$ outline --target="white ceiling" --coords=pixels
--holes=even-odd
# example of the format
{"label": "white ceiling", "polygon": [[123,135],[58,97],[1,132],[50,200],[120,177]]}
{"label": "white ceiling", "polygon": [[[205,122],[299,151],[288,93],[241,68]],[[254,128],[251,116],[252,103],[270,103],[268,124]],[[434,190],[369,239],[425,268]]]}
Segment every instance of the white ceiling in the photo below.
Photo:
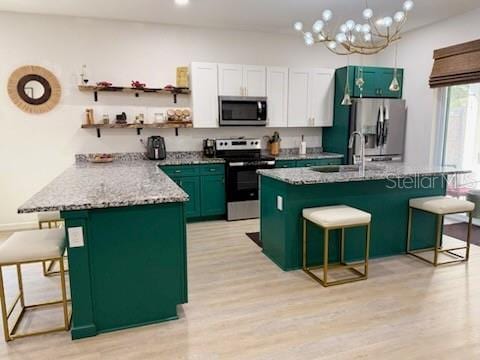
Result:
{"label": "white ceiling", "polygon": [[[189,6],[179,7],[174,4],[174,0],[0,0],[0,11],[9,11],[31,13],[65,15],[134,21],[211,27],[227,29],[250,30],[287,33],[292,32],[291,25],[295,20],[301,20],[310,25],[319,17],[323,9],[330,8],[337,16],[334,23],[338,25],[348,19],[361,20],[361,11],[365,6],[365,0],[190,0]],[[415,7],[408,22],[408,31],[440,20],[467,12],[480,6],[479,0],[415,0]],[[403,0],[369,0],[369,4],[379,16],[391,15],[402,6]]]}

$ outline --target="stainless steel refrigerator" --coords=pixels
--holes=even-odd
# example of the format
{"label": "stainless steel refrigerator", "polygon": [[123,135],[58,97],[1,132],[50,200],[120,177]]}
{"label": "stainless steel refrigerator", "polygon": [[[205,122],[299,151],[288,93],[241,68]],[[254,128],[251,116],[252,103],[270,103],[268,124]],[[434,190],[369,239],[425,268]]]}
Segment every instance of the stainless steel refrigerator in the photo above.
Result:
{"label": "stainless steel refrigerator", "polygon": [[[405,100],[393,99],[355,99],[353,102],[349,126],[349,135],[354,131],[361,131],[365,136],[365,157],[366,161],[403,161],[404,154],[407,112]],[[353,149],[349,149],[348,157],[349,163],[355,163],[354,158],[358,159],[360,154],[360,144],[357,137]]]}

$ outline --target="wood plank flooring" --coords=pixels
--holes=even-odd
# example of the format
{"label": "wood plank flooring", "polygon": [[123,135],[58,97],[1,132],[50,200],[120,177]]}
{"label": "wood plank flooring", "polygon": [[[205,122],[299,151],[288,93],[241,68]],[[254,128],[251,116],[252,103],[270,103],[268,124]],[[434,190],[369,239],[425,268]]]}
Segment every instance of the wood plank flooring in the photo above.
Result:
{"label": "wood plank flooring", "polygon": [[[189,303],[179,308],[180,320],[102,335],[73,342],[67,332],[17,340],[8,344],[0,340],[0,359],[69,359],[74,360],[105,359],[303,359],[480,359],[480,247],[472,246],[470,264],[441,267],[436,269],[410,257],[400,256],[371,261],[369,280],[330,288],[323,288],[301,271],[285,273],[275,266],[244,233],[258,230],[258,219],[229,223],[222,221],[188,224]],[[58,296],[56,278],[46,279],[41,276],[41,267],[37,266],[25,266],[25,281],[30,300]],[[45,325],[61,320],[60,310],[37,315],[37,321],[28,322],[27,326],[38,326],[38,321]],[[15,289],[16,279],[13,271],[7,270],[5,274],[10,292]],[[9,234],[0,232],[0,241]]]}

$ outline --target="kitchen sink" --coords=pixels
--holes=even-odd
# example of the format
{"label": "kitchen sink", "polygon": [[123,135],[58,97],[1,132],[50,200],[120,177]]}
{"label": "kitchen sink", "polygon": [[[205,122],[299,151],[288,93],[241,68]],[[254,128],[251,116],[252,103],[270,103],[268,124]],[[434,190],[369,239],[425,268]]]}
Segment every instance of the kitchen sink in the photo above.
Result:
{"label": "kitchen sink", "polygon": [[[359,172],[360,170],[360,166],[358,165],[337,165],[333,166],[329,165],[328,166],[324,166],[312,167],[309,169],[316,172],[325,173],[333,173],[354,172]],[[365,167],[365,171],[383,171],[384,167],[376,165],[371,165],[367,164]]]}

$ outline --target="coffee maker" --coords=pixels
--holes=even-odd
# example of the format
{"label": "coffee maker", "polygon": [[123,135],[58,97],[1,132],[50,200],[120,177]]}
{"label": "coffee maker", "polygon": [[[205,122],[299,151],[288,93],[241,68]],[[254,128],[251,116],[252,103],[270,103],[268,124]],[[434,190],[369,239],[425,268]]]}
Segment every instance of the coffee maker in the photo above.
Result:
{"label": "coffee maker", "polygon": [[204,139],[203,142],[203,153],[205,157],[213,158],[216,154],[216,140],[214,139]]}

